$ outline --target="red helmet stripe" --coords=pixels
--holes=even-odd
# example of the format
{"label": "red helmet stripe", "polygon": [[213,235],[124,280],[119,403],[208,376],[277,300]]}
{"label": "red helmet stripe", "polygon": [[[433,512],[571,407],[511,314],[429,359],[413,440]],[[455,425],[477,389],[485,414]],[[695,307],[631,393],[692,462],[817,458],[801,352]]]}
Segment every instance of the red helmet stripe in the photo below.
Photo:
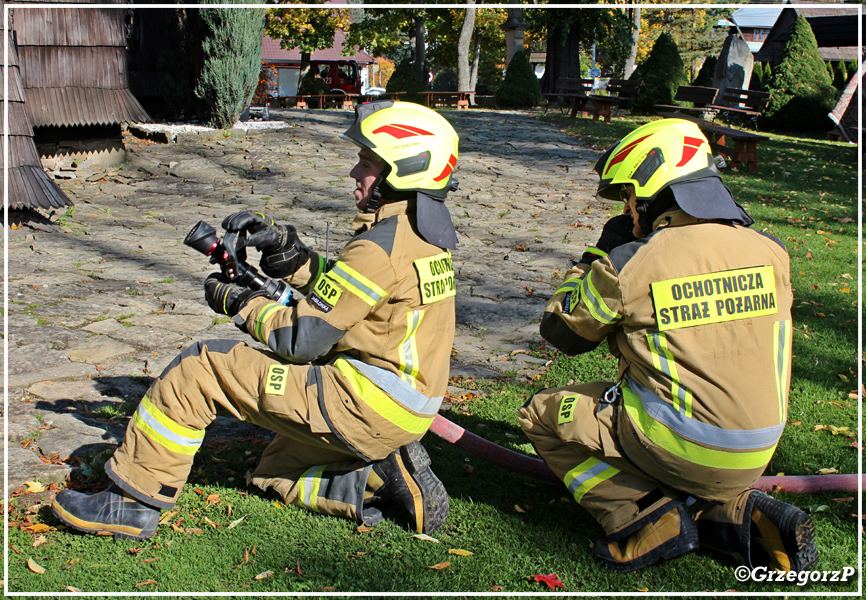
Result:
{"label": "red helmet stripe", "polygon": [[684,144],[682,157],[680,161],[676,166],[681,167],[688,163],[695,155],[700,147],[705,141],[704,139],[684,136],[683,141]]}
{"label": "red helmet stripe", "polygon": [[650,135],[647,135],[636,140],[629,144],[617,153],[613,158],[608,164],[605,170],[606,174],[613,165],[623,161],[634,148],[638,144]]}
{"label": "red helmet stripe", "polygon": [[373,130],[373,134],[386,133],[398,139],[402,139],[419,135],[434,135],[433,133],[417,127],[401,124],[388,124]]}
{"label": "red helmet stripe", "polygon": [[438,182],[442,180],[446,177],[452,172],[457,160],[455,156],[452,153],[449,158],[448,163],[444,168],[442,172],[438,176],[434,178],[434,181]]}

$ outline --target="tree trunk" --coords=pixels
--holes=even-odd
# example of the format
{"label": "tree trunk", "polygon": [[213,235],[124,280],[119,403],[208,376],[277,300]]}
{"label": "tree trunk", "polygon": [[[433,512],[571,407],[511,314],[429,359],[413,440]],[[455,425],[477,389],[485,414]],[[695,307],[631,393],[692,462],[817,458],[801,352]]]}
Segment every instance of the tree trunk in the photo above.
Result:
{"label": "tree trunk", "polygon": [[[470,75],[470,89],[474,91],[476,89],[479,71],[480,57],[482,42],[482,36],[480,32],[475,38],[473,57]],[[474,101],[474,94],[473,96],[473,103]]]}
{"label": "tree trunk", "polygon": [[475,89],[471,85],[469,58],[470,43],[474,29],[476,10],[473,0],[466,0],[467,6],[464,12],[464,19],[459,38],[457,50],[458,64],[458,91],[470,91]]}
{"label": "tree trunk", "polygon": [[426,36],[425,13],[423,10],[415,18],[414,22],[415,44],[415,72],[426,87],[429,81],[429,75],[427,67],[426,54]]}
{"label": "tree trunk", "polygon": [[640,35],[641,13],[641,7],[636,7],[633,9],[629,9],[632,15],[634,27],[632,34],[632,44],[630,54],[626,61],[624,71],[624,78],[628,79],[634,71],[636,67],[636,60]]}
{"label": "tree trunk", "polygon": [[311,53],[301,52],[300,72],[299,74],[298,85],[299,91],[302,82],[307,75],[310,69],[311,61]]}
{"label": "tree trunk", "polygon": [[558,78],[581,78],[579,39],[581,31],[580,11],[569,9],[550,9],[553,25],[548,31],[545,70],[541,83],[542,93],[555,93]]}

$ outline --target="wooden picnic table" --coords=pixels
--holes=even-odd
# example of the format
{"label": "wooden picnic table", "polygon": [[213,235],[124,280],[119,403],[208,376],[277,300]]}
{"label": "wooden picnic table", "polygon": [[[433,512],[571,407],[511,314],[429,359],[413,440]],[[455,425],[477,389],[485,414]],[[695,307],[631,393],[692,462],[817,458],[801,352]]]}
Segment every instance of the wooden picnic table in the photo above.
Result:
{"label": "wooden picnic table", "polygon": [[605,123],[609,123],[611,119],[611,108],[621,100],[618,97],[609,95],[590,94],[589,97],[593,104],[593,120],[597,122],[601,118]]}
{"label": "wooden picnic table", "polygon": [[[675,118],[687,120],[696,123],[701,130],[707,137],[710,143],[713,154],[721,154],[729,159],[731,166],[739,170],[744,163],[749,172],[756,172],[758,167],[757,150],[758,142],[768,140],[767,136],[728,127],[709,122],[690,115],[674,113],[661,112],[657,115],[667,118]],[[732,141],[733,147],[728,144]]]}
{"label": "wooden picnic table", "polygon": [[469,108],[469,98],[473,91],[430,91],[428,92],[420,92],[425,98],[425,103],[428,108],[432,108],[436,106],[441,106],[450,105],[452,100],[456,99],[457,110]]}

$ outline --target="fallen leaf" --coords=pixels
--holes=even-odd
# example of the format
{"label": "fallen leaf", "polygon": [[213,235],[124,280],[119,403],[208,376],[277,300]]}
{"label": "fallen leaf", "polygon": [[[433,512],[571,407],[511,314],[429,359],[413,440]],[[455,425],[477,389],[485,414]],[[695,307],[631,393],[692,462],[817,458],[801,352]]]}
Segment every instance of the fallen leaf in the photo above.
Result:
{"label": "fallen leaf", "polygon": [[127,550],[128,553],[132,555],[134,555],[138,554],[142,551],[141,548],[136,548],[131,548]]}
{"label": "fallen leaf", "polygon": [[330,586],[322,588],[323,591],[332,591],[336,589],[334,586]]}
{"label": "fallen leaf", "polygon": [[838,469],[834,468],[822,468],[817,470],[818,474],[822,475],[826,475],[830,474],[839,473]]}
{"label": "fallen leaf", "polygon": [[35,536],[32,546],[36,547],[42,544],[47,543],[48,539],[43,535],[40,534]]}
{"label": "fallen leaf", "polygon": [[834,498],[833,501],[837,503],[849,503],[855,500],[855,497],[843,497],[841,498]]}
{"label": "fallen leaf", "polygon": [[548,585],[550,589],[554,589],[558,587],[565,588],[563,582],[559,579],[557,574],[553,573],[546,575],[536,574],[533,579],[537,582],[543,582]]}
{"label": "fallen leaf", "polygon": [[220,496],[219,494],[211,494],[207,496],[206,500],[206,504],[209,505],[213,504],[217,504],[221,501]]}
{"label": "fallen leaf", "polygon": [[425,541],[430,541],[436,543],[440,543],[438,539],[432,537],[426,534],[420,533],[422,534],[416,534],[412,536],[414,538]]}
{"label": "fallen leaf", "polygon": [[645,588],[638,588],[638,590],[637,591],[645,593],[649,591],[649,588],[643,587]]}
{"label": "fallen leaf", "polygon": [[830,510],[828,505],[821,504],[821,505],[816,504],[809,507],[809,511],[813,513],[820,512],[827,512]]}
{"label": "fallen leaf", "polygon": [[185,533],[190,533],[199,534],[199,535],[203,534],[203,530],[199,528],[187,528],[183,531],[185,531]]}
{"label": "fallen leaf", "polygon": [[168,524],[171,520],[173,518],[179,513],[173,510],[165,513],[160,517],[159,521],[159,525],[163,525]]}
{"label": "fallen leaf", "polygon": [[303,576],[303,572],[302,574],[299,558],[296,563],[297,571],[298,575]]}
{"label": "fallen leaf", "polygon": [[49,525],[42,523],[37,523],[25,528],[26,530],[34,533],[42,533],[50,531],[51,527]]}
{"label": "fallen leaf", "polygon": [[848,377],[846,375],[842,374],[837,374],[837,378],[843,381],[848,381]]}
{"label": "fallen leaf", "polygon": [[518,505],[514,505],[514,510],[518,513],[524,513],[525,511]]}
{"label": "fallen leaf", "polygon": [[791,425],[796,426],[802,425],[802,422],[800,421],[793,421],[795,422],[790,422]]}
{"label": "fallen leaf", "polygon": [[850,445],[850,447],[860,450],[860,444],[857,442],[852,442]]}
{"label": "fallen leaf", "polygon": [[197,495],[202,496],[204,495],[204,491],[200,488],[194,488],[194,490],[193,490]]}
{"label": "fallen leaf", "polygon": [[376,528],[373,527],[369,527],[362,524],[357,527],[356,530],[357,533],[364,533],[372,531]]}
{"label": "fallen leaf", "polygon": [[30,557],[27,562],[27,567],[33,572],[39,574],[45,574],[45,569],[38,564]]}
{"label": "fallen leaf", "polygon": [[503,590],[502,586],[492,586],[490,589],[495,592],[500,592]]}
{"label": "fallen leaf", "polygon": [[71,586],[65,586],[65,589],[70,592],[77,593],[81,593],[82,591],[81,589]]}
{"label": "fallen leaf", "polygon": [[472,474],[474,471],[474,466],[469,464],[462,464],[463,468],[468,474]]}
{"label": "fallen leaf", "polygon": [[215,523],[210,519],[207,517],[205,516],[203,517],[206,523],[207,523],[212,527],[216,529],[219,528],[219,525]]}
{"label": "fallen leaf", "polygon": [[441,570],[447,568],[451,565],[451,563],[446,561],[429,567],[428,568],[435,570]]}
{"label": "fallen leaf", "polygon": [[151,557],[153,558],[149,558],[142,561],[144,563],[148,563],[153,562],[157,560],[159,560],[160,557]]}
{"label": "fallen leaf", "polygon": [[253,578],[256,580],[260,580],[269,577],[275,573],[271,570],[267,570],[258,574]]}
{"label": "fallen leaf", "polygon": [[475,553],[462,549],[449,549],[448,554],[451,554],[461,556],[473,556],[474,554]]}
{"label": "fallen leaf", "polygon": [[45,491],[45,487],[40,482],[36,481],[29,481],[24,483],[27,487],[27,493],[39,493]]}
{"label": "fallen leaf", "polygon": [[815,426],[814,425],[813,431],[819,431],[826,428],[825,427],[825,426],[820,424]]}
{"label": "fallen leaf", "polygon": [[233,521],[228,525],[227,529],[232,529],[245,519],[245,516],[243,516],[238,519],[234,521]]}
{"label": "fallen leaf", "polygon": [[158,582],[155,581],[151,579],[149,579],[134,585],[135,589],[136,588],[149,585],[158,585]]}
{"label": "fallen leaf", "polygon": [[833,436],[837,435],[844,434],[845,434],[849,431],[850,427],[836,427],[832,425],[828,426]]}

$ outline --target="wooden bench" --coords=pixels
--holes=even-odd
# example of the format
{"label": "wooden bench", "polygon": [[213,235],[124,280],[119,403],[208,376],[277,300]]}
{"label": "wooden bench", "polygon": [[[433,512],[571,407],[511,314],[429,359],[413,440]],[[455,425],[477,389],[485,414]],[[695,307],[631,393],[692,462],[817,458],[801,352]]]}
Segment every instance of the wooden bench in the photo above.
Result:
{"label": "wooden bench", "polygon": [[718,111],[707,107],[714,104],[719,92],[718,88],[698,86],[679,86],[673,100],[680,102],[688,102],[693,104],[693,106],[687,106],[659,104],[655,105],[655,110],[659,109],[699,113],[705,120],[713,121]]}
{"label": "wooden bench", "polygon": [[597,121],[602,118],[604,122],[610,122],[611,118],[611,109],[614,105],[620,108],[625,108],[638,94],[643,80],[636,80],[632,81],[620,79],[610,79],[607,86],[608,95],[594,94],[590,96],[593,104],[593,120]]}
{"label": "wooden bench", "polygon": [[420,92],[425,98],[425,103],[428,108],[432,108],[440,106],[451,106],[456,104],[458,110],[469,108],[469,97],[474,92],[468,91],[430,91],[426,92]]}
{"label": "wooden bench", "polygon": [[768,92],[735,88],[727,88],[722,95],[721,102],[709,105],[720,113],[726,121],[739,117],[751,119],[756,128],[758,119],[768,104],[770,95]]}
{"label": "wooden bench", "polygon": [[[734,168],[740,170],[744,164],[749,172],[756,172],[758,167],[757,150],[758,142],[768,140],[767,136],[723,126],[689,115],[674,113],[661,112],[657,114],[665,118],[675,118],[684,119],[696,123],[700,129],[706,136],[711,146],[713,155],[720,154],[728,158],[730,165]],[[733,141],[733,146],[728,143]]]}
{"label": "wooden bench", "polygon": [[588,109],[590,100],[589,95],[592,89],[593,79],[559,77],[557,80],[556,88],[554,93],[543,94],[548,103],[545,109],[545,113],[553,102],[560,101],[564,98],[569,100],[571,104],[571,108],[570,117],[574,118],[579,111],[583,117],[588,116]]}

